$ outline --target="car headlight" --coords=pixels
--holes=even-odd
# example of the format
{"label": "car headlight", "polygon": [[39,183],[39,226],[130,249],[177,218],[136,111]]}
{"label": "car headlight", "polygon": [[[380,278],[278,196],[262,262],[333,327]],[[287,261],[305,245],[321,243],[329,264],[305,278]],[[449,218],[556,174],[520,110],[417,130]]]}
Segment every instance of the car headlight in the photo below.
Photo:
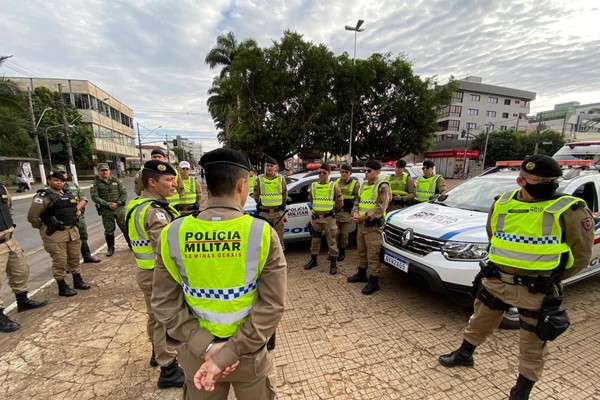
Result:
{"label": "car headlight", "polygon": [[442,253],[448,260],[480,260],[485,258],[488,254],[488,244],[460,242],[447,242],[442,248]]}

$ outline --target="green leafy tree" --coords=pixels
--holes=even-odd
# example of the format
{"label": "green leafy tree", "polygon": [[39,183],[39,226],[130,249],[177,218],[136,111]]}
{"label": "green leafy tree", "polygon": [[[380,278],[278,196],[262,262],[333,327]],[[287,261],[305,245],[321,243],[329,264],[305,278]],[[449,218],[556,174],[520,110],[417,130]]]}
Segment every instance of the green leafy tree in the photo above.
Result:
{"label": "green leafy tree", "polygon": [[33,157],[35,153],[34,141],[31,137],[31,124],[26,109],[26,99],[23,93],[12,83],[7,80],[1,78],[0,83],[0,155],[18,157]]}

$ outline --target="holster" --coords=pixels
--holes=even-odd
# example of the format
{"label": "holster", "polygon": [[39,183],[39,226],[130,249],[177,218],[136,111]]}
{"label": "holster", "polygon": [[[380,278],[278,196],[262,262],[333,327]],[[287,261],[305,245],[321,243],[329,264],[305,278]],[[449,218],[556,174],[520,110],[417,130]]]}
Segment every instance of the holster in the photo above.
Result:
{"label": "holster", "polygon": [[365,220],[364,224],[365,224],[366,227],[382,227],[383,225],[383,218],[379,217],[381,218],[378,218],[370,220]]}
{"label": "holster", "polygon": [[102,215],[101,210],[102,206],[101,208],[101,205],[96,203],[95,206],[96,209],[99,216],[101,216]]}
{"label": "holster", "polygon": [[266,345],[268,351],[275,349],[276,345],[276,333],[275,331],[268,341]]}
{"label": "holster", "polygon": [[561,306],[563,299],[563,295],[546,295],[542,303],[538,320],[537,329],[537,333],[540,338],[545,341],[550,341],[554,340],[568,329],[570,325],[570,320],[567,313]]}
{"label": "holster", "polygon": [[309,230],[310,235],[315,238],[321,238],[322,234],[322,232],[319,232],[315,231],[313,227],[311,222],[310,221],[307,225],[307,227]]}

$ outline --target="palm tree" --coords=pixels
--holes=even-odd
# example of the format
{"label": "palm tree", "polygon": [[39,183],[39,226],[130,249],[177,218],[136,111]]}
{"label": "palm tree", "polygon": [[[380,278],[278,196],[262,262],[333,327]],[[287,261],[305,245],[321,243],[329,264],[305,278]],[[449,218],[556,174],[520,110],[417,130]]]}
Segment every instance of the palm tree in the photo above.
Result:
{"label": "palm tree", "polygon": [[211,49],[204,59],[211,69],[221,65],[223,67],[220,73],[220,78],[224,78],[229,75],[230,68],[235,58],[241,51],[257,47],[256,41],[252,39],[246,39],[239,44],[234,33],[230,31],[224,35],[219,35],[217,38],[217,45]]}

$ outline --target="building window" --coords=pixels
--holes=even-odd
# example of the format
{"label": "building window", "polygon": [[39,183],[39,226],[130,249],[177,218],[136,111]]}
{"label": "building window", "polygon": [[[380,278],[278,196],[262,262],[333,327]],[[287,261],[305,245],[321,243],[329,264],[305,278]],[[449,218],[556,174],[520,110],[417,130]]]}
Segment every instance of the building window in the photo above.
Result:
{"label": "building window", "polygon": [[452,100],[451,102],[454,103],[462,103],[463,101],[464,92],[460,92],[458,91],[453,93]]}
{"label": "building window", "polygon": [[498,97],[491,97],[491,95],[488,99],[489,104],[490,103],[497,104],[498,102]]}
{"label": "building window", "polygon": [[478,109],[468,109],[468,114],[471,115],[478,115]]}
{"label": "building window", "polygon": [[509,117],[509,113],[505,113],[507,112],[503,113],[502,114],[502,118],[508,118]]}
{"label": "building window", "polygon": [[486,112],[486,116],[489,117],[496,117],[496,111],[489,111],[489,110]]}
{"label": "building window", "polygon": [[515,100],[514,103],[516,104],[520,104],[520,100]]}
{"label": "building window", "polygon": [[89,95],[87,94],[75,93],[74,96],[75,105],[77,109],[89,109],[90,107],[90,102]]}
{"label": "building window", "polygon": [[467,123],[466,126],[467,126],[467,130],[470,132],[471,132],[477,129],[477,124],[475,123]]}
{"label": "building window", "polygon": [[519,117],[518,113],[513,113],[512,115],[513,117],[517,117],[518,118]]}
{"label": "building window", "polygon": [[470,96],[470,100],[472,101],[479,102],[480,100],[480,95],[472,94]]}
{"label": "building window", "polygon": [[501,131],[506,131],[507,130],[507,126],[505,126],[501,125],[500,128]]}
{"label": "building window", "polygon": [[504,105],[511,105],[511,100],[509,99],[504,99]]}
{"label": "building window", "polygon": [[439,131],[457,131],[459,130],[460,122],[459,120],[448,120],[444,121],[438,122],[438,127]]}

